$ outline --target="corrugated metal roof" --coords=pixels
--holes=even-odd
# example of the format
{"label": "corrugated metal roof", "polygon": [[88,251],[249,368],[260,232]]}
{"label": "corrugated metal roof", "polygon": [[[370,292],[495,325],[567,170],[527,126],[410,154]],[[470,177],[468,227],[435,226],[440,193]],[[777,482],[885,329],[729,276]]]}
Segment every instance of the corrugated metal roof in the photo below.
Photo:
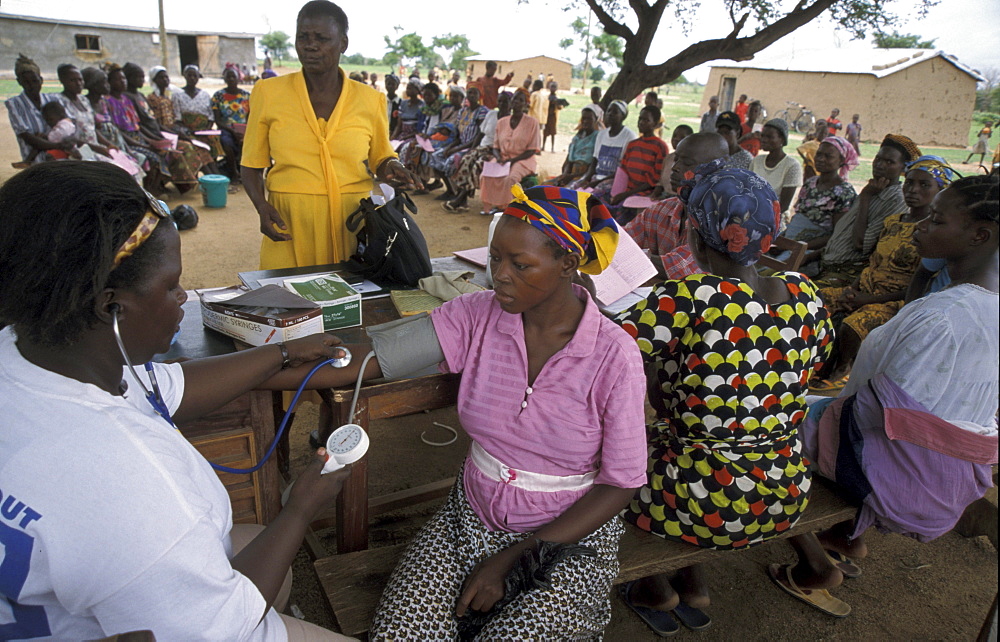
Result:
{"label": "corrugated metal roof", "polygon": [[[17,15],[0,12],[0,18],[37,22],[74,27],[87,27],[135,31],[146,33],[158,33],[158,27],[144,27],[91,22],[76,21],[21,15]],[[214,35],[232,38],[256,38],[263,34],[236,32],[198,31],[182,30],[167,28],[166,33],[176,35]]]}
{"label": "corrugated metal roof", "polygon": [[941,50],[923,49],[878,49],[852,48],[836,49],[827,48],[811,50],[801,50],[791,53],[759,54],[751,60],[741,62],[719,61],[711,67],[762,69],[824,73],[869,74],[881,78],[935,57],[940,57],[978,81],[985,80],[978,71],[960,62],[956,57]]}

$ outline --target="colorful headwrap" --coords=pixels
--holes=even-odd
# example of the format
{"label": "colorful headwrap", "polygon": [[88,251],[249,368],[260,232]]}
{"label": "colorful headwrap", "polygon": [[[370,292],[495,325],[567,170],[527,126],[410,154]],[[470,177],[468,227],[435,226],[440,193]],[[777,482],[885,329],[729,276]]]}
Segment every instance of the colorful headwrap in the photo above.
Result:
{"label": "colorful headwrap", "polygon": [[518,183],[512,187],[513,200],[505,209],[504,214],[523,220],[548,236],[569,252],[581,256],[579,271],[589,274],[599,274],[612,262],[618,242],[619,233],[617,225],[605,205],[596,197],[588,193],[552,186],[536,186],[524,191]]}
{"label": "colorful headwrap", "polygon": [[449,86],[448,91],[449,89],[449,96],[452,92],[456,92],[464,97],[466,94],[466,89],[458,85],[452,85],[454,86]]}
{"label": "colorful headwrap", "polygon": [[498,94],[498,102],[500,97],[506,96],[509,101],[512,101],[514,95],[512,91],[504,90]]}
{"label": "colorful headwrap", "polygon": [[627,104],[621,100],[614,100],[609,104],[608,111],[612,108],[616,107],[620,110],[623,115],[623,118],[627,118],[629,112]]}
{"label": "colorful headwrap", "polygon": [[148,209],[135,229],[119,248],[115,255],[112,266],[112,271],[118,267],[123,261],[134,253],[151,235],[162,219],[171,219],[170,215],[161,202],[143,189],[147,200]]}
{"label": "colorful headwrap", "polygon": [[930,174],[936,181],[940,189],[946,188],[955,180],[962,177],[948,163],[946,160],[939,156],[933,155],[923,155],[907,164],[904,171],[907,173],[913,170],[921,170]]}
{"label": "colorful headwrap", "polygon": [[725,255],[738,264],[746,266],[754,265],[763,253],[769,249],[779,230],[781,210],[777,195],[765,180],[751,171],[729,167],[709,171],[716,161],[696,168],[690,189],[682,189],[681,197],[685,204],[686,214],[692,226],[709,247]]}
{"label": "colorful headwrap", "polygon": [[904,162],[910,162],[915,160],[922,155],[920,150],[914,142],[906,136],[894,134],[887,134],[880,145],[895,148],[904,154]]}
{"label": "colorful headwrap", "polygon": [[40,68],[31,58],[19,53],[18,57],[16,60],[14,69],[16,78],[26,71],[31,71],[40,76]]}
{"label": "colorful headwrap", "polygon": [[519,94],[523,94],[526,99],[530,101],[530,91],[522,87],[517,87],[511,100],[513,100],[514,95]]}
{"label": "colorful headwrap", "polygon": [[858,167],[859,163],[858,155],[852,144],[842,137],[832,136],[828,136],[821,142],[834,146],[841,154],[843,162],[839,170],[839,175],[846,180],[850,171]]}

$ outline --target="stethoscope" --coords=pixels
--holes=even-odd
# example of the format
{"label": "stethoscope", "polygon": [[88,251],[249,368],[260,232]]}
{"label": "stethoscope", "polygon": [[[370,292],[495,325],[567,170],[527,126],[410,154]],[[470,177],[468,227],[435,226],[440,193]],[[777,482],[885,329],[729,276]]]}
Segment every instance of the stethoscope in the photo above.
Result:
{"label": "stethoscope", "polygon": [[[157,415],[164,419],[173,429],[177,428],[163,399],[152,362],[145,363],[144,368],[149,378],[150,390],[137,375],[135,368],[129,357],[120,332],[118,317],[119,307],[114,304],[110,309],[112,316],[112,326],[117,345],[133,379],[143,392],[146,399]],[[352,354],[344,347],[339,347],[344,352],[343,356],[322,361],[312,368],[300,384],[287,409],[269,449],[255,466],[245,469],[233,468],[210,462],[211,467],[217,471],[235,474],[251,474],[260,469],[272,455],[282,436],[307,383],[318,370],[327,365],[337,368],[345,367],[352,361]],[[371,350],[363,360],[359,371],[349,416],[353,419],[359,390],[367,363],[376,354]]]}

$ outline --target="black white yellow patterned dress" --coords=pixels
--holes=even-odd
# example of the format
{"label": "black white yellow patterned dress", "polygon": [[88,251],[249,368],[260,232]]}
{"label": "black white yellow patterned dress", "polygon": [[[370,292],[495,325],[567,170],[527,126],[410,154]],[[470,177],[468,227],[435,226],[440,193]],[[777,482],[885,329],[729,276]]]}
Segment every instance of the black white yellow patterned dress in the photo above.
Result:
{"label": "black white yellow patterned dress", "polygon": [[805,417],[807,381],[830,354],[833,336],[831,322],[813,283],[799,273],[776,274],[787,284],[790,299],[771,307],[744,282],[703,274],[662,282],[646,300],[620,314],[617,320],[637,342],[651,374],[650,401],[660,420],[648,427],[650,446],[648,484],[640,489],[622,515],[629,522],[662,537],[714,549],[742,548],[760,543],[792,527],[807,504],[811,479],[799,446],[797,428]]}

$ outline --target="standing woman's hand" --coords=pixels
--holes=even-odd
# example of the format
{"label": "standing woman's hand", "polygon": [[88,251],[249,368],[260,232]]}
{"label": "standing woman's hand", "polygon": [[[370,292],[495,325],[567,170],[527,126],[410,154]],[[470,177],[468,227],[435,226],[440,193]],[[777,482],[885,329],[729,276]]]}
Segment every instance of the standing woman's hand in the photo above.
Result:
{"label": "standing woman's hand", "polygon": [[379,181],[388,183],[394,187],[401,187],[416,190],[423,189],[423,185],[419,178],[411,172],[400,162],[394,158],[390,158],[385,161],[377,168],[376,175]]}
{"label": "standing woman's hand", "polygon": [[256,207],[260,220],[260,231],[266,236],[272,240],[278,242],[291,240],[291,235],[277,230],[286,230],[287,227],[278,211],[269,203],[265,201]]}

